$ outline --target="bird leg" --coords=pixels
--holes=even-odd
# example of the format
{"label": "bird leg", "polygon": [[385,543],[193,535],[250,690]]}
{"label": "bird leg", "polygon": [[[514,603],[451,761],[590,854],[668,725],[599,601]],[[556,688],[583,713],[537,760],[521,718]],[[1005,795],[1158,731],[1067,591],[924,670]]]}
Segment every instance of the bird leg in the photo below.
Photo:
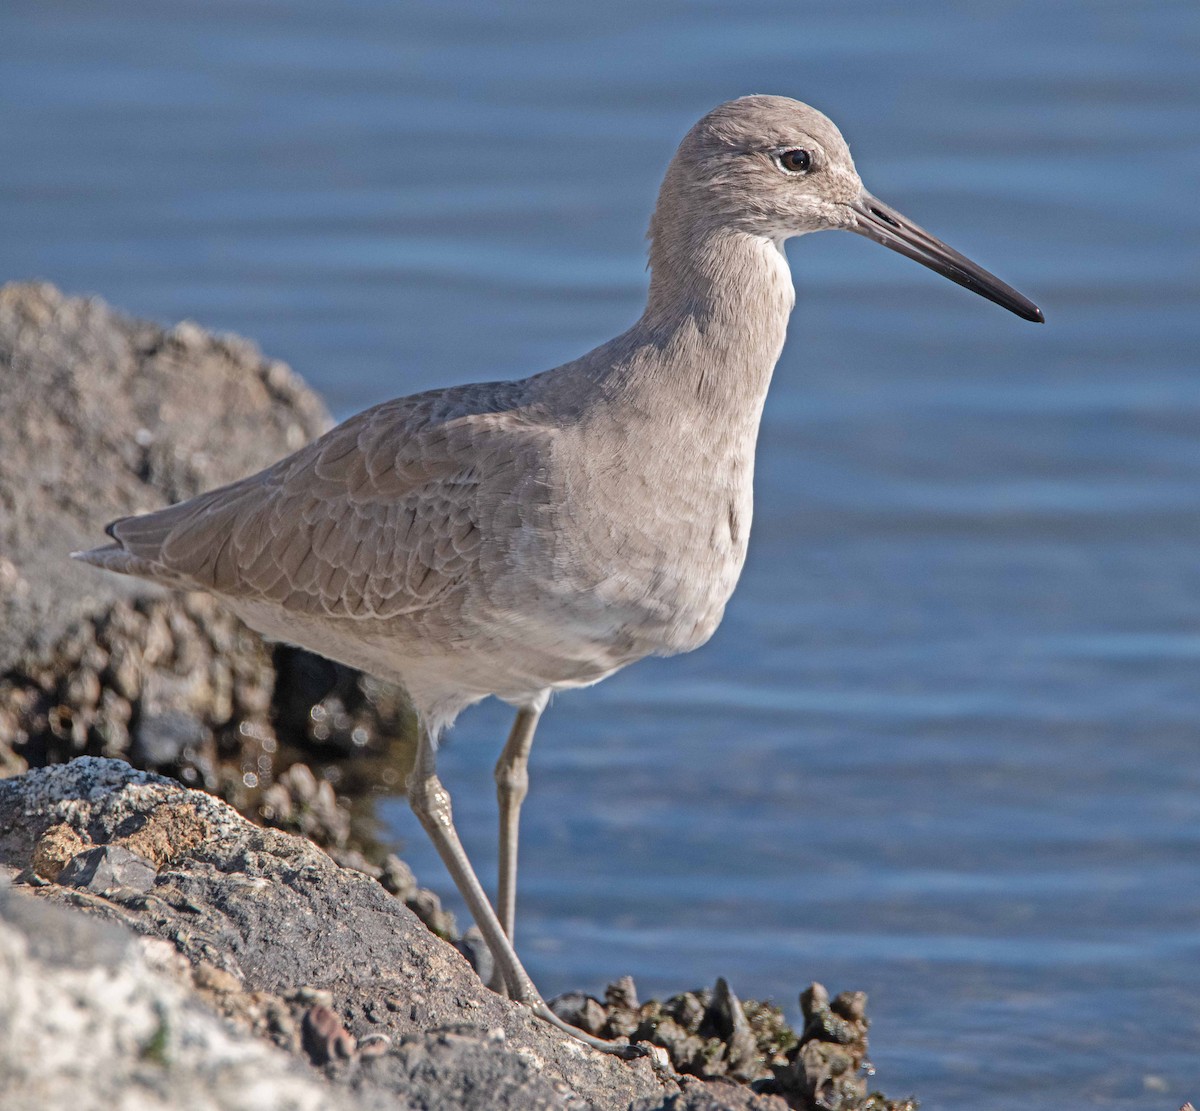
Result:
{"label": "bird leg", "polygon": [[[520,807],[528,791],[529,781],[527,767],[530,750],[542,707],[538,705],[519,709],[507,741],[496,765],[494,774],[499,805],[499,878],[497,914],[504,932],[510,943],[514,941],[517,867]],[[505,981],[498,963],[488,986],[501,994],[505,994]]]}
{"label": "bird leg", "polygon": [[542,706],[520,708],[494,772],[499,806],[499,886],[497,912],[505,933],[511,942],[514,938],[520,809],[529,787],[528,760]]}
{"label": "bird leg", "polygon": [[[596,1049],[628,1059],[649,1054],[648,1047],[610,1042],[592,1036],[564,1022],[544,1002],[516,954],[481,886],[454,827],[450,796],[436,775],[436,752],[428,732],[422,727],[414,769],[406,781],[410,805],[431,839],[481,931],[513,999],[529,1007],[535,1015],[578,1040]],[[527,731],[531,740],[533,730],[531,725]]]}
{"label": "bird leg", "polygon": [[541,998],[519,960],[482,888],[454,827],[450,796],[436,775],[436,751],[427,731],[422,727],[414,769],[406,782],[410,805],[431,839],[476,922],[493,956],[498,970],[515,1001],[531,1004],[542,1004]]}

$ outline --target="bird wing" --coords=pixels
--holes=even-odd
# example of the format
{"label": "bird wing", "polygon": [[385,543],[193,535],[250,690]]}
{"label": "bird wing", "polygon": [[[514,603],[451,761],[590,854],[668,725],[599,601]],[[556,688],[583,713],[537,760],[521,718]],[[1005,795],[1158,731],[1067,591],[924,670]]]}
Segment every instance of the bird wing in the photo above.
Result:
{"label": "bird wing", "polygon": [[[514,460],[538,432],[537,424],[499,403],[494,390],[481,396],[478,387],[436,392],[388,402],[360,414],[265,471],[158,512],[117,520],[108,529],[122,552],[134,557],[124,569],[109,557],[104,565],[201,587],[229,597],[272,601],[294,612],[365,617],[391,617],[428,608],[469,581],[484,542],[482,514],[504,499],[505,483],[521,474]],[[478,496],[485,485],[491,489],[488,499]]]}

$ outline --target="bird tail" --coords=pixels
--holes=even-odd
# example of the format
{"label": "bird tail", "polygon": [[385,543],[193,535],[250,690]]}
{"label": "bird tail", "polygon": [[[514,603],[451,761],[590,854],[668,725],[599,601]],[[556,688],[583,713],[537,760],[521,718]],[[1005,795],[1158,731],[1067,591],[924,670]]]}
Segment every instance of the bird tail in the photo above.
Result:
{"label": "bird tail", "polygon": [[149,513],[118,518],[106,526],[105,532],[114,539],[114,543],[88,550],[70,553],[72,558],[109,571],[153,580],[163,584],[192,588],[201,585],[183,568],[172,567],[175,560],[168,559],[164,550],[173,533],[181,526],[192,521],[210,506],[243,482],[211,491],[184,502]]}
{"label": "bird tail", "polygon": [[88,550],[71,552],[69,558],[112,572],[153,580],[164,584],[188,587],[189,583],[185,578],[174,573],[162,564],[135,554],[122,547],[120,542]]}

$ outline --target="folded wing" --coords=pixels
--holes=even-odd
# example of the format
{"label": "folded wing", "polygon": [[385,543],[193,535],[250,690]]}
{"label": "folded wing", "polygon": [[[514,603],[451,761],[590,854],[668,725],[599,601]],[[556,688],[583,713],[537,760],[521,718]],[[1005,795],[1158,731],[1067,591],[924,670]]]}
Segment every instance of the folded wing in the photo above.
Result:
{"label": "folded wing", "polygon": [[505,499],[505,475],[518,473],[513,456],[534,429],[519,414],[497,407],[494,392],[484,406],[472,405],[469,391],[443,391],[382,404],[349,420],[304,449],[260,473],[163,510],[114,522],[107,531],[117,543],[79,556],[106,568],[180,585],[200,587],[228,597],[271,601],[293,612],[358,617],[389,617],[426,609],[469,582],[484,541],[484,531]]}

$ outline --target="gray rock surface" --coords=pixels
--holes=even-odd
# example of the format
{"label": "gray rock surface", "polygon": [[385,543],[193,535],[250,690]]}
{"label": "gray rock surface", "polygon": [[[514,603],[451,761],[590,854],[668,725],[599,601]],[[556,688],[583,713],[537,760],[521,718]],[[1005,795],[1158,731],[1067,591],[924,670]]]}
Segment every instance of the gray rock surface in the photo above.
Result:
{"label": "gray rock surface", "polygon": [[252,343],[234,336],[215,336],[186,321],[169,330],[118,315],[97,299],[70,298],[43,284],[11,284],[0,289],[0,507],[0,674],[30,656],[44,655],[66,631],[119,599],[153,593],[150,585],[113,576],[83,574],[65,558],[69,552],[101,541],[103,526],[116,516],[157,507],[242,476],[299,447],[330,424],[325,407],[285,364],[265,359]]}
{"label": "gray rock surface", "polygon": [[[782,1111],[783,1102],[742,1089],[665,1075],[646,1059],[625,1063],[586,1048],[485,989],[457,951],[437,938],[375,880],[339,866],[305,839],[253,826],[220,801],[115,760],[83,758],[0,781],[0,867],[22,882],[21,899],[72,907],[143,936],[168,942],[190,969],[191,994],[241,1028],[247,1044],[267,1043],[323,1063],[322,1072],[341,1101],[430,1109],[639,1108],[741,1108],[747,1111]],[[57,882],[98,846],[121,850],[119,859],[140,858],[156,870],[152,887],[109,885],[102,893]],[[69,947],[98,990],[123,943],[111,929],[102,945],[77,943]],[[105,1052],[125,1054],[116,1073],[135,1078],[151,1030]],[[43,1031],[21,1010],[21,1024],[0,1041],[0,1052],[11,1054]],[[38,958],[53,967],[62,945]],[[219,1102],[219,1092],[205,1106],[244,1106]]]}
{"label": "gray rock surface", "polygon": [[83,1111],[117,1108],[126,1111],[334,1111],[372,1106],[332,1087],[282,1050],[232,1029],[194,998],[173,949],[164,942],[137,941],[129,932],[0,887],[0,1104],[8,1111]]}

